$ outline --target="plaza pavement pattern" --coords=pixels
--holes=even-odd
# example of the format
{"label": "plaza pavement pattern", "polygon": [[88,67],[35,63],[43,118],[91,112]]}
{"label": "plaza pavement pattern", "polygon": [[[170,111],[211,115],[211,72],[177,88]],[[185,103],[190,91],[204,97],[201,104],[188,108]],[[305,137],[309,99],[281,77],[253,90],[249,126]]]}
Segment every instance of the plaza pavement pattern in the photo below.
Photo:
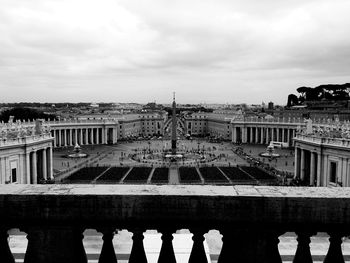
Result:
{"label": "plaza pavement pattern", "polygon": [[[192,235],[186,230],[182,230],[174,234],[173,245],[177,263],[187,263],[189,258],[192,246]],[[131,238],[132,234],[126,230],[122,230],[115,235],[113,242],[117,257],[119,263],[127,263],[132,244]],[[92,230],[85,231],[84,245],[88,259],[88,263],[97,263],[102,245],[102,236]],[[148,263],[157,263],[159,253],[161,246],[161,235],[155,231],[148,230],[144,235],[144,245]],[[222,246],[221,236],[217,231],[213,230],[206,234],[206,239],[204,244],[208,262],[216,263]],[[292,263],[297,245],[296,237],[293,233],[287,233],[280,237],[279,249],[283,263]],[[328,237],[324,234],[311,237],[311,242],[310,247],[314,262],[318,263],[323,261],[328,250],[329,243]],[[27,239],[23,233],[17,233],[10,236],[9,241],[11,250],[15,257],[16,263],[24,262],[24,255],[27,245]],[[350,262],[350,239],[344,239],[342,246],[345,262]]]}

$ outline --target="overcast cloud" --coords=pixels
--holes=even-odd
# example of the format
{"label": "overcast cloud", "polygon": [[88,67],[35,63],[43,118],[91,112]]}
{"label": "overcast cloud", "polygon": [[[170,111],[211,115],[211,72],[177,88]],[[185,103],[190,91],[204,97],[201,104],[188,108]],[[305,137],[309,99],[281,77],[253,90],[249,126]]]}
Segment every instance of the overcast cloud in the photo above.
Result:
{"label": "overcast cloud", "polygon": [[0,102],[26,101],[57,102],[69,101],[142,102],[156,101],[162,104],[171,101],[172,91],[176,91],[179,103],[243,103],[258,103],[272,101],[279,104],[285,104],[289,93],[294,93],[298,86],[316,86],[321,84],[350,82],[350,0],[212,0],[176,1],[154,0],[128,0],[122,1],[98,0],[0,0]]}

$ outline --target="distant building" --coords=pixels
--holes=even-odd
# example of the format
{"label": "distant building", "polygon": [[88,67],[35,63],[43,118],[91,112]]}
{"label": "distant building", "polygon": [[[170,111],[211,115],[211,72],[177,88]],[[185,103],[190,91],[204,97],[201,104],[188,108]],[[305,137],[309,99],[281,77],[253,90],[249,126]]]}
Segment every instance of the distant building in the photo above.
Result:
{"label": "distant building", "polygon": [[348,122],[333,122],[325,124],[322,126],[312,125],[309,129],[305,128],[296,133],[295,141],[295,178],[301,181],[304,185],[319,186],[341,186],[350,187],[350,123]]}

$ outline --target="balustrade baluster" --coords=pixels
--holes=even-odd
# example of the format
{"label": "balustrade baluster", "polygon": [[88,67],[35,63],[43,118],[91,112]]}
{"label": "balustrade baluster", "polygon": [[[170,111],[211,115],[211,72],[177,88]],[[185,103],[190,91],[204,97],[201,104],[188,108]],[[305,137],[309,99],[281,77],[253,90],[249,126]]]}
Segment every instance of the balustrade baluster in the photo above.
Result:
{"label": "balustrade baluster", "polygon": [[330,243],[328,252],[325,258],[324,263],[344,263],[344,260],[341,247],[342,239],[341,240],[342,236],[340,234],[336,233],[330,233],[330,237],[329,239]]}
{"label": "balustrade baluster", "polygon": [[301,232],[303,233],[297,233],[298,237],[297,238],[298,243],[294,259],[293,258],[293,263],[311,263],[313,262],[311,254],[309,245],[311,241],[310,239],[311,233]]}
{"label": "balustrade baluster", "polygon": [[206,263],[208,262],[207,259],[203,243],[205,239],[203,235],[205,231],[201,231],[195,230],[190,232],[194,233],[193,234],[192,241],[193,239],[193,245],[190,256],[189,261],[189,263]]}
{"label": "balustrade baluster", "polygon": [[25,231],[27,233],[28,245],[24,260],[24,263],[63,263],[61,262],[70,263],[87,263],[87,258],[82,240],[83,238],[82,231],[72,227],[53,227],[43,226],[41,227],[32,227]]}
{"label": "balustrade baluster", "polygon": [[218,263],[227,263],[231,262],[240,263],[282,263],[281,257],[279,253],[278,248],[279,238],[278,240],[279,233],[270,231],[263,231],[257,229],[241,230],[236,229],[236,230],[222,230],[223,236],[223,244],[221,252],[218,259]]}
{"label": "balustrade baluster", "polygon": [[147,263],[146,253],[145,252],[143,242],[144,237],[143,235],[143,231],[141,230],[133,230],[133,235],[132,240],[133,238],[133,243],[130,255],[129,262],[130,263]]}
{"label": "balustrade baluster", "polygon": [[98,263],[117,263],[117,259],[114,248],[113,244],[114,230],[115,229],[104,229],[98,232],[104,233],[103,234],[102,240],[103,238],[103,243],[100,256],[99,259]]}
{"label": "balustrade baluster", "polygon": [[9,246],[8,241],[8,236],[9,236],[6,230],[0,230],[0,262],[7,263],[15,263],[15,261]]}
{"label": "balustrade baluster", "polygon": [[170,230],[163,230],[165,231],[161,231],[162,235],[161,240],[162,238],[162,244],[158,260],[158,263],[176,263],[176,260],[174,251],[172,243],[173,237],[172,233],[174,232]]}

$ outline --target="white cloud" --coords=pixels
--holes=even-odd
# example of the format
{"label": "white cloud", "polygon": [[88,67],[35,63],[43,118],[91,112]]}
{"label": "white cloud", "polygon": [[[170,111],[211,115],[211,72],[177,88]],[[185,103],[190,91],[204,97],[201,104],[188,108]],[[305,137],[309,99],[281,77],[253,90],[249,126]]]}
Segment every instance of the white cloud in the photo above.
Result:
{"label": "white cloud", "polygon": [[151,0],[137,1],[133,0],[121,1],[104,0],[100,1],[84,0],[0,0],[0,90],[7,90],[1,101],[37,100],[46,101],[108,100],[141,101],[167,101],[173,89],[183,93],[184,102],[214,101],[223,102],[258,102],[270,99],[280,103],[285,103],[287,95],[301,85],[317,85],[327,82],[348,82],[350,61],[350,38],[347,31],[350,26],[350,3],[345,0],[328,1],[324,0],[263,1],[253,0],[217,1],[211,0],[173,1]]}

